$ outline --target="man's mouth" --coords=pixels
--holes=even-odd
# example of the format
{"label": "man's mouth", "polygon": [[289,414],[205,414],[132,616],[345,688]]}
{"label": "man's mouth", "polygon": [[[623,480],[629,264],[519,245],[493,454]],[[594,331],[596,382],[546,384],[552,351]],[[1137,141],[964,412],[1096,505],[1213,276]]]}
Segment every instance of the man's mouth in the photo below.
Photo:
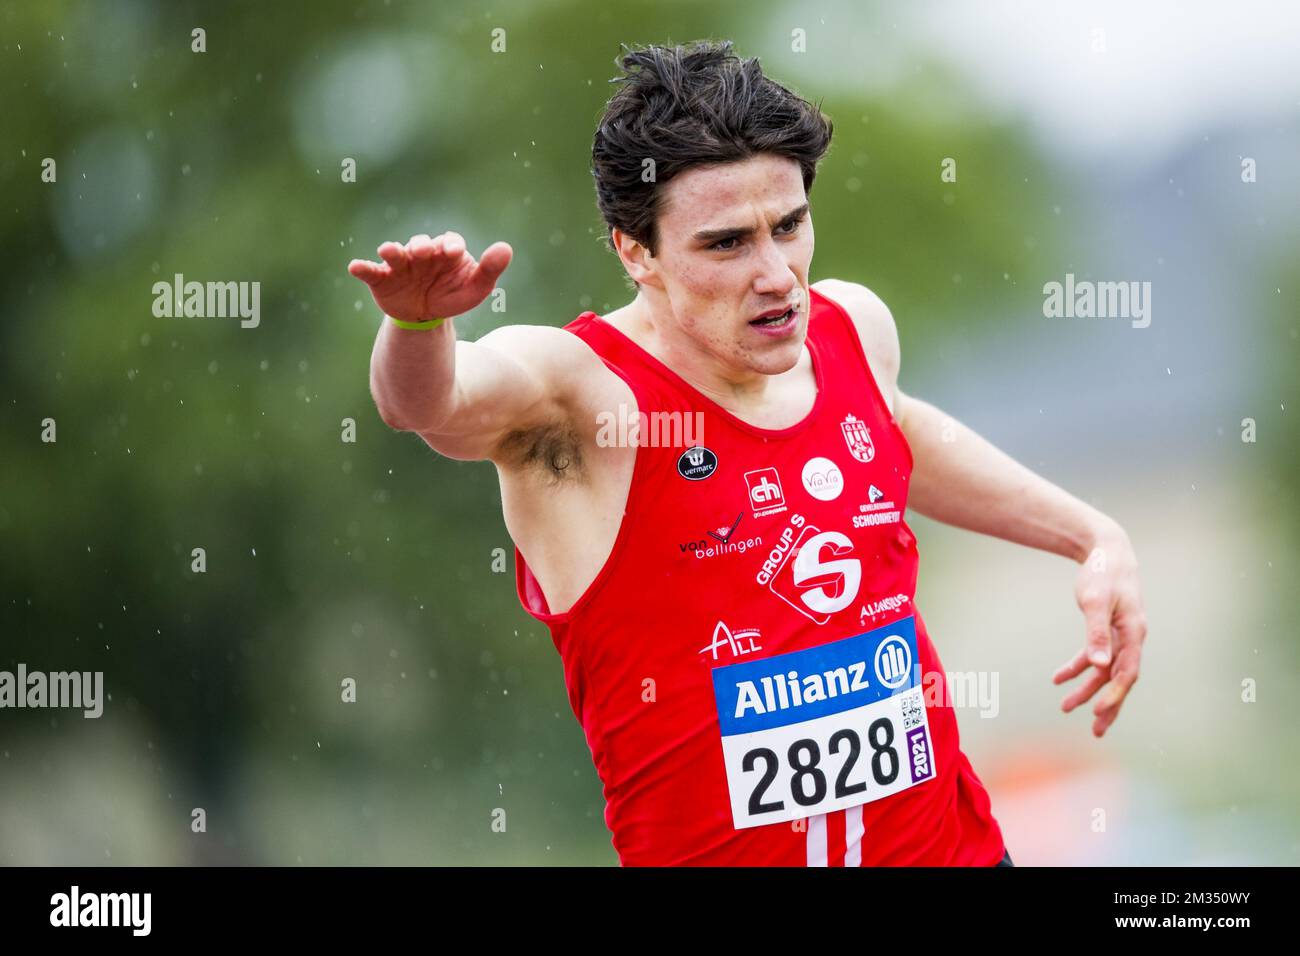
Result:
{"label": "man's mouth", "polygon": [[771,328],[776,328],[781,327],[793,321],[795,314],[795,308],[792,306],[785,311],[777,315],[763,317],[751,320],[749,324],[754,327]]}

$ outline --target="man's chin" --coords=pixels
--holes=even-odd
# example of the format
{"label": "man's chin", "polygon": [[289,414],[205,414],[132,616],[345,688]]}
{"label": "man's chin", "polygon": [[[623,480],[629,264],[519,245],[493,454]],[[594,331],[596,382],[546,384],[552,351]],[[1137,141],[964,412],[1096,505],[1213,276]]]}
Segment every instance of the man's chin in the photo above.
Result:
{"label": "man's chin", "polygon": [[789,371],[797,366],[802,356],[805,336],[802,330],[798,330],[792,337],[774,342],[760,342],[756,348],[752,346],[745,353],[745,364],[754,371],[768,375],[778,375]]}

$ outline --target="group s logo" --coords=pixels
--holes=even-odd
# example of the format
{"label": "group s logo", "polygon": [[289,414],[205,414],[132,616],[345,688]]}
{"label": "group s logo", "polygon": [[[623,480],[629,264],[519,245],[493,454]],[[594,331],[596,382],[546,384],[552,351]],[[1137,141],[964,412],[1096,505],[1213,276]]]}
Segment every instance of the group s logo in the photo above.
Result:
{"label": "group s logo", "polygon": [[[862,570],[860,559],[851,556],[854,543],[845,535],[836,531],[820,531],[816,526],[804,524],[802,516],[794,515],[756,577],[757,583],[768,586],[773,593],[819,625],[827,623],[832,615],[846,608],[855,601],[861,584]],[[800,528],[797,538],[794,533],[795,526]]]}

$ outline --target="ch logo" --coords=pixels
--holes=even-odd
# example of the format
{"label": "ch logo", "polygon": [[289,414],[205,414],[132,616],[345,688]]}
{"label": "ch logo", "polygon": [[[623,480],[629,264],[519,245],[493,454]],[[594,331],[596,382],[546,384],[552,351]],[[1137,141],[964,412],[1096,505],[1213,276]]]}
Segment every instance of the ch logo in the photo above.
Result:
{"label": "ch logo", "polygon": [[777,471],[773,466],[745,472],[743,477],[747,487],[750,504],[756,518],[785,510],[785,499]]}

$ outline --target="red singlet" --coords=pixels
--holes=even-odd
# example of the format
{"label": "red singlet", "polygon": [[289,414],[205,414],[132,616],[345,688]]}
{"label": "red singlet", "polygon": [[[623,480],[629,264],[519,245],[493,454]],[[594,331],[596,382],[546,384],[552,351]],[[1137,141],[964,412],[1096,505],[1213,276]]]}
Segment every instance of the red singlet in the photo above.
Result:
{"label": "red singlet", "polygon": [[807,340],[819,389],[811,413],[798,424],[777,431],[748,425],[706,397],[614,327],[587,311],[568,325],[631,387],[641,414],[614,415],[607,438],[628,442],[627,425],[639,425],[639,445],[624,519],[607,563],[567,614],[551,614],[534,576],[516,547],[517,592],[526,610],[548,626],[562,659],[569,700],[586,736],[603,788],[613,845],[623,865],[993,865],[1004,855],[1003,838],[985,790],[962,751],[941,662],[914,602],[918,564],[915,537],[903,520],[913,459],[904,436],[883,400],[851,320],[839,305],[812,290]]}

